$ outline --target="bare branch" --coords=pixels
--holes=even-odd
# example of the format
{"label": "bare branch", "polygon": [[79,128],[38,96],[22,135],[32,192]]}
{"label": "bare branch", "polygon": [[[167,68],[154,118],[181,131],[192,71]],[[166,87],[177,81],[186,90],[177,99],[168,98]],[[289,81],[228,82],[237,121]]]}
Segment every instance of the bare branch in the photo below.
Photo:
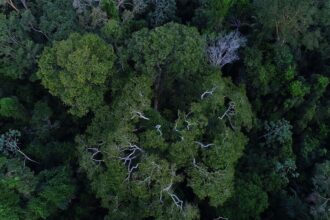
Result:
{"label": "bare branch", "polygon": [[228,220],[228,218],[222,217],[220,216],[214,219],[215,220]]}
{"label": "bare branch", "polygon": [[202,148],[206,148],[216,145],[214,144],[204,144],[200,142],[196,141],[194,142],[197,144]]}
{"label": "bare branch", "polygon": [[155,126],[156,129],[160,136],[162,136],[161,125],[159,125],[159,124]]}
{"label": "bare branch", "polygon": [[135,119],[133,118],[138,117],[145,120],[150,120],[150,119],[143,115],[144,114],[138,111],[133,111],[132,113],[133,115],[131,119]]}
{"label": "bare branch", "polygon": [[20,136],[20,132],[18,131],[14,131],[10,130],[10,131],[3,135],[1,135],[0,139],[2,139],[2,145],[4,146],[0,146],[0,149],[6,153],[11,153],[15,154],[17,153],[21,154],[24,158],[24,164],[26,159],[27,160],[38,164],[40,163],[32,159],[23,152],[18,145],[18,137]]}
{"label": "bare branch", "polygon": [[192,112],[190,112],[186,115],[185,113],[184,116],[184,120],[186,124],[186,129],[189,130],[190,130],[190,126],[195,125],[195,123],[191,123],[191,122],[187,120],[189,119],[187,119]]}
{"label": "bare branch", "polygon": [[130,178],[133,171],[134,170],[138,168],[139,164],[134,165],[136,166],[128,167],[128,174],[125,180],[125,181],[129,181]]}
{"label": "bare branch", "polygon": [[95,159],[95,158],[98,154],[102,154],[102,153],[98,148],[88,147],[87,149],[89,152],[90,150],[92,154],[90,158],[91,160],[98,163],[99,164],[105,160],[98,159]]}
{"label": "bare branch", "polygon": [[176,207],[177,206],[182,212],[183,206],[183,202],[182,200],[178,198],[178,196],[171,192],[171,189],[173,184],[173,180],[171,180],[171,182],[168,186],[161,190],[160,195],[160,202],[163,203],[163,192],[166,192],[170,197],[174,203]]}
{"label": "bare branch", "polygon": [[132,145],[134,144],[129,143],[129,147],[122,150],[121,150],[122,152],[129,151],[127,156],[121,157],[118,158],[122,161],[123,161],[124,165],[128,165],[127,166],[128,173],[127,176],[124,181],[129,181],[130,178],[133,171],[138,168],[139,164],[136,164],[134,167],[132,164],[133,160],[137,158],[138,157],[137,153],[140,153],[144,151],[139,147],[136,145]]}
{"label": "bare branch", "polygon": [[217,87],[214,87],[210,90],[208,90],[204,92],[201,96],[201,100],[203,100],[205,96],[212,96],[216,88]]}
{"label": "bare branch", "polygon": [[227,118],[230,124],[231,128],[235,130],[235,126],[233,126],[232,121],[231,122],[232,117],[236,115],[236,106],[234,102],[230,102],[228,107],[227,109],[222,116],[219,116],[218,119],[223,120],[224,117],[228,117]]}

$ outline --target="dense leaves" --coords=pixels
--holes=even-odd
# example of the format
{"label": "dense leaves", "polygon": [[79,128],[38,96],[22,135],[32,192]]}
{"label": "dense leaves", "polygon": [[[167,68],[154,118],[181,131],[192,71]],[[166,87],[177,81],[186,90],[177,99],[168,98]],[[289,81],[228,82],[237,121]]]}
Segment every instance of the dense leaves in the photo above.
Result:
{"label": "dense leaves", "polygon": [[109,79],[113,74],[112,68],[115,58],[113,50],[111,46],[106,45],[104,41],[95,35],[89,34],[82,36],[78,34],[71,34],[67,40],[56,43],[53,48],[46,48],[43,53],[39,62],[40,69],[37,74],[42,81],[42,83],[52,94],[61,98],[63,102],[71,107],[70,112],[79,116],[82,116],[92,109],[98,108],[103,102],[103,95],[107,88],[107,83]]}
{"label": "dense leaves", "polygon": [[274,220],[278,219],[325,220],[330,218],[329,152],[330,112],[329,91],[330,51],[330,0],[322,0],[77,0],[0,0],[0,219],[12,220],[25,219],[190,219]]}

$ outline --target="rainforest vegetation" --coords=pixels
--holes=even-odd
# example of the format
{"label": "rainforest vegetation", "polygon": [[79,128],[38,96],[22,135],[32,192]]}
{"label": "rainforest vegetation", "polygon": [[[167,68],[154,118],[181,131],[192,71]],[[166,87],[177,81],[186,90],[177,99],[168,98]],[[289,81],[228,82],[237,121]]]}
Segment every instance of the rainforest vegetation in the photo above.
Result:
{"label": "rainforest vegetation", "polygon": [[36,220],[40,219],[63,220],[159,220],[330,220],[330,101],[329,97],[330,63],[330,0],[0,0],[0,220]]}

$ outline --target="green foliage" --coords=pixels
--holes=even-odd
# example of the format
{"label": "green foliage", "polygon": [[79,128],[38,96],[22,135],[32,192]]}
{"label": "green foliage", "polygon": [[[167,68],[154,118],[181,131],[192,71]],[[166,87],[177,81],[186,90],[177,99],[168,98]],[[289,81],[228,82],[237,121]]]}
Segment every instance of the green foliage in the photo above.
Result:
{"label": "green foliage", "polygon": [[26,115],[25,110],[23,105],[19,103],[18,99],[14,97],[6,97],[0,99],[0,116],[3,117],[10,117],[14,119],[21,120],[22,120],[26,119]]}
{"label": "green foliage", "polygon": [[[256,182],[250,181],[246,182],[242,180],[236,183],[235,192],[234,196],[227,206],[227,207],[231,209],[225,209],[224,212],[228,218],[233,219],[243,219],[241,220],[250,219],[260,219],[260,215],[268,206],[268,197],[266,192],[264,192],[260,186],[260,180],[256,178]],[[235,209],[235,212],[231,211],[231,210]]]}
{"label": "green foliage", "polygon": [[23,16],[28,13],[31,15],[30,11],[26,11],[20,15],[13,12],[7,15],[0,13],[0,48],[1,46],[0,55],[0,76],[3,76],[14,79],[20,79],[30,75],[30,71],[34,69],[36,56],[40,50],[40,46],[32,41],[31,37],[27,33],[31,30],[31,24],[34,18],[31,16]]}
{"label": "green foliage", "polygon": [[103,102],[103,95],[107,89],[107,84],[113,73],[113,65],[115,57],[112,47],[107,45],[104,41],[97,36],[92,34],[81,35],[77,34],[71,34],[67,40],[55,43],[53,47],[45,49],[39,61],[39,70],[37,74],[45,87],[49,89],[50,93],[61,98],[63,102],[71,107],[70,112],[78,116],[83,116],[91,110],[98,108]]}
{"label": "green foliage", "polygon": [[316,11],[315,3],[311,0],[300,1],[298,0],[291,0],[287,1],[283,0],[257,0],[253,2],[253,4],[257,16],[257,20],[262,26],[264,34],[276,39],[279,42],[288,43],[296,48],[302,44],[309,46],[309,48],[313,48],[315,44],[310,44],[310,41],[316,37],[318,33],[317,31],[311,32],[310,33],[309,28],[313,23],[313,16],[315,15]]}
{"label": "green foliage", "polygon": [[275,122],[273,122],[265,123],[265,127],[266,133],[263,137],[265,138],[268,143],[274,142],[276,141],[283,144],[284,143],[288,141],[291,141],[292,136],[292,132],[291,131],[292,127],[289,122],[283,119]]}
{"label": "green foliage", "polygon": [[[137,71],[142,71],[149,74],[155,74],[160,71],[159,69],[165,68],[171,73],[176,72],[177,77],[189,77],[185,74],[194,74],[202,64],[203,58],[204,42],[200,37],[196,29],[187,27],[176,23],[170,23],[164,26],[156,28],[150,31],[144,29],[138,32],[134,33],[128,47],[130,54],[135,62],[135,67]],[[136,51],[140,51],[143,53],[133,53]],[[192,61],[195,65],[194,66],[190,65]]]}
{"label": "green foliage", "polygon": [[101,0],[101,6],[102,10],[106,12],[108,17],[112,20],[113,19],[118,19],[119,15],[118,8],[116,6],[116,2],[113,0]]}
{"label": "green foliage", "polygon": [[304,84],[300,81],[293,81],[292,83],[291,81],[290,88],[290,92],[292,96],[297,97],[303,97],[309,90],[309,88],[303,85]]}
{"label": "green foliage", "polygon": [[39,28],[43,33],[50,41],[57,40],[62,40],[67,38],[71,32],[80,30],[77,24],[76,14],[72,6],[72,2],[64,0],[53,0],[49,1],[47,0],[37,1],[38,7],[43,11],[42,16],[38,19],[40,19]]}
{"label": "green foliage", "polygon": [[176,15],[176,1],[174,0],[133,0],[132,3],[132,9],[131,13],[137,17],[145,17],[149,24],[154,27],[156,26],[160,26],[166,23],[175,19]]}
{"label": "green foliage", "polygon": [[194,20],[197,25],[204,29],[219,31],[220,27],[222,27],[222,24],[224,19],[227,15],[230,9],[237,1],[238,0],[225,0],[221,1],[215,0],[199,0],[200,7],[196,10],[196,14]]}
{"label": "green foliage", "polygon": [[329,174],[330,166],[330,162],[328,161],[323,162],[325,163],[317,164],[315,168],[315,172],[312,180],[313,182],[314,189],[316,193],[315,195],[316,199],[316,204],[312,207],[311,208],[311,214],[317,219],[321,219],[321,220],[330,218],[329,217],[329,202],[328,204],[330,193],[330,178]]}
{"label": "green foliage", "polygon": [[[187,219],[232,219],[236,220],[281,219],[329,219],[329,170],[330,104],[329,99],[330,43],[329,0],[112,0],[0,0],[0,219]],[[247,44],[237,57],[237,61],[220,69],[212,66],[212,60],[227,60],[229,53],[215,54],[210,61],[211,41],[220,33],[243,33]],[[228,44],[220,44],[219,51]]]}
{"label": "green foliage", "polygon": [[74,187],[70,178],[70,174],[66,168],[62,167],[48,171],[44,171],[37,175],[34,175],[30,169],[24,165],[22,161],[17,159],[8,159],[4,157],[0,157],[0,187],[2,195],[0,201],[0,217],[3,219],[20,219],[24,218],[31,219],[45,219],[56,212],[58,208],[63,209],[65,208],[72,198],[74,193]]}
{"label": "green foliage", "polygon": [[296,162],[291,159],[287,159],[289,160],[284,161],[284,163],[277,162],[276,165],[276,171],[281,177],[283,179],[288,183],[289,183],[289,179],[290,177],[295,178],[297,178],[299,175],[300,174],[296,172],[296,168],[297,168],[295,163]]}
{"label": "green foliage", "polygon": [[[150,31],[143,29],[133,34],[132,38],[128,46],[128,52],[130,57],[134,62],[136,71],[150,75],[154,78],[155,84],[155,106],[163,107],[165,99],[159,97],[171,97],[171,105],[176,106],[173,108],[184,108],[183,100],[191,101],[193,96],[196,97],[201,90],[196,90],[197,85],[199,84],[201,79],[207,72],[203,70],[205,62],[204,55],[205,41],[201,38],[196,29],[173,23],[170,23]],[[136,53],[136,51],[141,51],[141,53]],[[178,85],[173,88],[172,85]],[[173,91],[175,89],[175,96]]]}
{"label": "green foliage", "polygon": [[38,176],[38,180],[42,187],[38,188],[39,192],[36,197],[32,198],[29,202],[27,206],[28,214],[28,218],[33,219],[38,219],[40,218],[45,219],[58,210],[56,209],[65,209],[68,205],[73,197],[75,189],[71,180],[69,171],[64,167],[60,167],[53,170],[41,172]]}

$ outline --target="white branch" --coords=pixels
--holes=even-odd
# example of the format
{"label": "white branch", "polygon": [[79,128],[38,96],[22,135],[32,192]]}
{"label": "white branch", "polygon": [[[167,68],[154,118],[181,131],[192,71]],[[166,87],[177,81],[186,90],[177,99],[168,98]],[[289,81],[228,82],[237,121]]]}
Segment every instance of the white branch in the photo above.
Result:
{"label": "white branch", "polygon": [[222,217],[220,216],[214,219],[215,220],[228,220],[228,218]]}
{"label": "white branch", "polygon": [[144,113],[142,113],[138,111],[133,111],[132,114],[134,114],[131,119],[135,119],[133,118],[138,117],[145,120],[151,120],[142,114]]}
{"label": "white branch", "polygon": [[238,54],[237,56],[237,51],[241,46],[245,46],[246,42],[246,38],[240,35],[239,31],[234,31],[220,38],[211,46],[207,49],[207,51],[211,65],[217,66],[221,68],[225,65],[229,63],[231,63],[239,59]]}
{"label": "white branch", "polygon": [[163,203],[163,198],[162,200],[163,194],[163,192],[166,192],[171,198],[175,205],[176,206],[181,210],[183,209],[183,202],[182,200],[178,198],[179,197],[170,191],[172,187],[173,183],[173,180],[171,180],[171,182],[168,186],[161,190],[160,195],[160,202]]}
{"label": "white branch", "polygon": [[205,96],[212,96],[216,88],[217,87],[214,87],[210,90],[208,90],[204,92],[201,96],[201,100],[203,100]]}
{"label": "white branch", "polygon": [[184,116],[184,120],[187,125],[186,126],[187,130],[190,130],[190,126],[195,125],[195,123],[191,123],[191,122],[187,120],[187,117],[193,112],[189,112],[186,116],[186,113]]}
{"label": "white branch", "polygon": [[133,171],[134,170],[138,168],[139,164],[136,165],[131,167],[128,167],[128,174],[125,180],[125,181],[129,181],[130,178]]}
{"label": "white branch", "polygon": [[196,141],[194,142],[197,144],[202,148],[206,148],[216,145],[214,144],[204,144],[200,142]]}
{"label": "white branch", "polygon": [[95,159],[95,156],[102,153],[98,148],[94,148],[90,147],[86,149],[92,152],[92,153],[91,157],[89,158],[95,162],[99,163],[105,161],[100,159]]}
{"label": "white branch", "polygon": [[236,113],[235,107],[236,107],[234,102],[230,102],[228,107],[227,109],[221,117],[217,117],[221,120],[223,120],[223,119],[225,116],[230,117],[235,115]]}
{"label": "white branch", "polygon": [[160,136],[162,136],[161,125],[159,125],[159,124],[155,126],[156,129]]}
{"label": "white branch", "polygon": [[140,153],[144,151],[139,147],[137,145],[133,145],[130,143],[129,142],[129,147],[125,149],[121,150],[122,152],[127,151],[129,151],[129,153],[127,156],[123,157],[119,157],[119,159],[123,161],[124,165],[128,164],[127,165],[128,173],[126,179],[125,177],[125,181],[129,181],[130,178],[133,171],[138,168],[139,164],[132,166],[132,161],[138,157],[137,153],[140,152]]}

